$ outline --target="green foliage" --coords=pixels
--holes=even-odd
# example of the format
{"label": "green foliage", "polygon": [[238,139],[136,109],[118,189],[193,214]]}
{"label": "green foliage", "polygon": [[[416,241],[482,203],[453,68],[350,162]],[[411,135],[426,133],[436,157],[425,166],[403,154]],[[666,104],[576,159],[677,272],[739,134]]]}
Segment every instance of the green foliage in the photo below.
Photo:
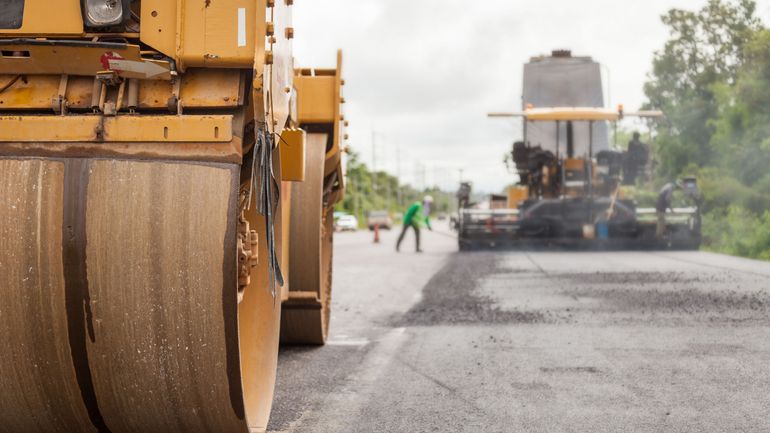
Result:
{"label": "green foliage", "polygon": [[663,23],[670,28],[671,38],[655,56],[650,80],[645,84],[645,92],[649,100],[648,107],[664,110],[667,118],[659,124],[658,155],[661,173],[667,176],[677,175],[689,162],[704,165],[710,163],[714,157],[710,141],[715,129],[710,120],[716,117],[719,108],[714,85],[721,84],[732,85],[745,56],[745,47],[760,27],[760,21],[754,15],[756,6],[753,0],[726,1],[722,0],[711,0],[698,12],[674,9],[662,17]]}
{"label": "green foliage", "polygon": [[658,193],[651,189],[638,186],[622,186],[623,197],[635,201],[638,207],[645,208],[653,208],[656,204]]}
{"label": "green foliage", "polygon": [[703,210],[707,213],[714,211],[718,212],[733,206],[737,206],[761,215],[769,209],[770,201],[769,190],[760,190],[747,186],[734,177],[731,172],[719,168],[709,167],[698,171],[697,175],[704,199]]}
{"label": "green foliage", "polygon": [[669,179],[687,174],[697,176],[704,196],[704,235],[707,248],[732,254],[770,259],[770,174],[767,169],[770,165],[770,33],[755,15],[756,5],[753,0],[711,0],[699,11],[672,10],[662,18],[670,30],[671,38],[653,60],[653,69],[645,88],[649,108],[663,109],[667,118],[659,123],[656,155],[659,177]]}
{"label": "green foliage", "polygon": [[766,260],[770,260],[770,211],[760,216],[739,206],[732,206],[728,208],[710,212],[704,217],[703,226],[704,239],[707,243],[709,249],[720,252],[747,257]]}
{"label": "green foliage", "polygon": [[346,171],[346,190],[344,200],[336,206],[336,210],[345,212],[355,215],[363,227],[370,211],[388,210],[394,217],[403,212],[414,201],[422,200],[425,195],[431,195],[434,199],[432,213],[442,212],[447,213],[451,212],[456,206],[454,193],[441,191],[437,186],[420,191],[409,185],[401,184],[398,178],[382,171],[372,172],[360,159],[359,154],[350,151],[347,158]]}
{"label": "green foliage", "polygon": [[734,85],[719,84],[715,86],[720,111],[711,122],[716,131],[710,143],[721,158],[720,165],[729,169],[737,175],[738,180],[750,186],[760,180],[767,174],[767,168],[770,164],[770,85],[770,30],[760,30],[755,33],[753,39],[745,46],[745,61],[739,70]]}

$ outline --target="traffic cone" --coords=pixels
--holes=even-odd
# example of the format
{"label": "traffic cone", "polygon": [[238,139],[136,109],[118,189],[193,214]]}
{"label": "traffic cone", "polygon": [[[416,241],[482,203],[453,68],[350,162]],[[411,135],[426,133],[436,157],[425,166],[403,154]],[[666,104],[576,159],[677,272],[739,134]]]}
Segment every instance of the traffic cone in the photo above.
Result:
{"label": "traffic cone", "polygon": [[374,243],[380,243],[379,226],[380,225],[376,224],[374,226]]}

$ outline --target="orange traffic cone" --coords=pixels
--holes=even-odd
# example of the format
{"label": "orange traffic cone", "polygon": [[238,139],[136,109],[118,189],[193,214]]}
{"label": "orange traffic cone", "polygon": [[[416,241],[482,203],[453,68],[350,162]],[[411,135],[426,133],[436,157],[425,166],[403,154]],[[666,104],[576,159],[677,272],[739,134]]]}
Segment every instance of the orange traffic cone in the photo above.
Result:
{"label": "orange traffic cone", "polygon": [[376,224],[374,226],[374,243],[380,243],[379,226],[380,225]]}

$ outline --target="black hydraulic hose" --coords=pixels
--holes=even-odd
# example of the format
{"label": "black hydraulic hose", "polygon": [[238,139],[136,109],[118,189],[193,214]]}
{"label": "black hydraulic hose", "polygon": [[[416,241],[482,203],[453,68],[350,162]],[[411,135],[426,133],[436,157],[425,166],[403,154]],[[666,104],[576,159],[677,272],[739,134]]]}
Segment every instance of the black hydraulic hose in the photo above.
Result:
{"label": "black hydraulic hose", "polygon": [[568,120],[567,125],[567,158],[574,158],[574,135],[573,122]]}
{"label": "black hydraulic hose", "polygon": [[21,77],[21,75],[17,75],[7,83],[1,87],[0,88],[0,93],[4,92],[14,85]]}

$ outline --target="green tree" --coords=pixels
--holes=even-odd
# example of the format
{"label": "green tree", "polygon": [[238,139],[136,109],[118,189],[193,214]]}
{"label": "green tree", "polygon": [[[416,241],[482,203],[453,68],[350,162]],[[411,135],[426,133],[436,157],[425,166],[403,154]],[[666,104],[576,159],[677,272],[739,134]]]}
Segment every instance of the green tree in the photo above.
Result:
{"label": "green tree", "polygon": [[645,86],[649,108],[661,108],[667,116],[659,125],[657,156],[661,175],[669,179],[684,174],[695,174],[698,178],[703,192],[704,242],[706,247],[713,250],[756,258],[770,259],[770,144],[770,31],[764,28],[755,15],[756,6],[753,0],[711,0],[700,11],[671,10],[662,20],[670,28],[671,38],[654,58],[652,72]]}
{"label": "green tree", "polygon": [[337,205],[337,210],[346,212],[355,215],[362,225],[370,211],[386,210],[394,215],[403,211],[405,207],[429,194],[434,197],[433,212],[450,213],[456,206],[454,193],[443,191],[438,187],[434,187],[419,191],[409,185],[402,184],[398,178],[383,171],[373,172],[360,160],[360,156],[355,152],[350,151],[347,156],[346,171],[346,192],[343,201]]}
{"label": "green tree", "polygon": [[671,37],[662,50],[654,55],[652,71],[644,89],[649,101],[648,108],[662,109],[666,114],[666,119],[658,125],[659,133],[657,151],[659,157],[661,174],[669,177],[678,174],[687,164],[694,163],[703,165],[712,161],[715,156],[710,145],[711,138],[715,131],[710,121],[718,114],[718,104],[715,85],[733,85],[745,57],[745,47],[762,24],[755,15],[756,5],[753,0],[726,1],[722,0],[710,0],[700,11],[673,9],[661,18],[669,29]]}
{"label": "green tree", "polygon": [[[719,108],[718,112],[711,124],[715,131],[711,141],[712,147],[719,156],[718,164],[735,175],[739,181],[749,186],[757,186],[766,192],[770,182],[768,168],[770,164],[770,31],[764,29],[756,32],[750,41],[744,47],[744,62],[736,75],[736,82],[732,85],[722,83],[714,86]],[[770,201],[764,207],[755,211],[770,210]]]}

